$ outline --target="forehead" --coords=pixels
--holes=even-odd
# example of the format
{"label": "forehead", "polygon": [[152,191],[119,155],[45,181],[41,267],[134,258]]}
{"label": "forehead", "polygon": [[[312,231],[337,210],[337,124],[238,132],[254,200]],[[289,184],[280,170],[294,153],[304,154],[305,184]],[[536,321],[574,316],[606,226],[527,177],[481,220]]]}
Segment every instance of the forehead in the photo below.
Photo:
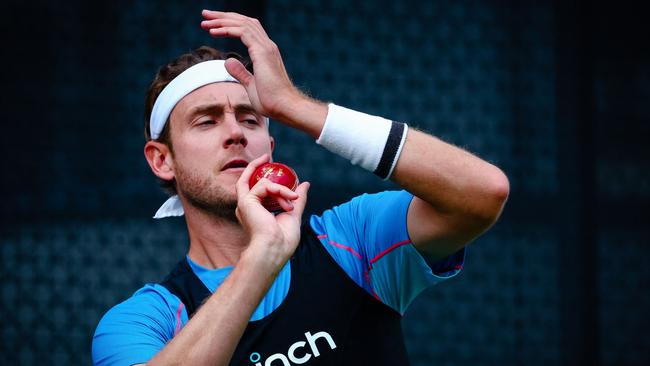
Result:
{"label": "forehead", "polygon": [[233,82],[219,82],[203,86],[193,91],[181,99],[176,105],[172,111],[172,115],[182,116],[189,112],[194,107],[209,104],[222,104],[226,106],[234,106],[240,104],[251,104],[249,97],[244,88],[241,84]]}

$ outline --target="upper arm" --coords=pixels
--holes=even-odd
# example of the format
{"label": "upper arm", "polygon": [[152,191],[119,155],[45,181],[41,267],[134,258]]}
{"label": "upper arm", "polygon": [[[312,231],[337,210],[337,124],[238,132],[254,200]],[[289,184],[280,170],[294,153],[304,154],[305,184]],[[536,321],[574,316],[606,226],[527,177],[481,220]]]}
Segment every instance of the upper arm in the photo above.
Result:
{"label": "upper arm", "polygon": [[362,287],[372,295],[401,313],[403,313],[412,300],[426,287],[451,277],[460,271],[464,258],[464,250],[439,262],[432,262],[423,257],[412,244],[407,225],[407,214],[413,196],[405,191],[365,194],[323,213],[322,217],[312,217],[312,226],[321,238],[321,242],[343,269]]}
{"label": "upper arm", "polygon": [[[141,290],[132,297],[110,309],[99,322],[92,341],[92,356],[94,365],[130,365],[146,363],[158,352],[162,349],[180,327],[181,311],[177,311],[178,315],[171,309],[175,307],[183,311],[180,301],[173,295],[164,296],[155,291]],[[184,319],[187,315],[182,313]]]}
{"label": "upper arm", "polygon": [[408,212],[407,225],[409,234],[414,246],[433,260],[444,258],[460,250],[486,230],[488,226],[483,222],[466,216],[446,214],[436,210],[430,205],[418,197],[414,197],[409,207]]}

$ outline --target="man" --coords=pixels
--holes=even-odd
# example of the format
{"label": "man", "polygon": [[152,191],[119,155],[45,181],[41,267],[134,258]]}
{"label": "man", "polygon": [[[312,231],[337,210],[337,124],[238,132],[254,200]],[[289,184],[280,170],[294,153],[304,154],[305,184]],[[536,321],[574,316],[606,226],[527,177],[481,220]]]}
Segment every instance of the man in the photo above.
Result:
{"label": "man", "polygon": [[[145,156],[154,174],[176,194],[155,215],[161,217],[185,214],[190,240],[189,253],[162,283],[148,285],[108,312],[98,326],[93,342],[93,357],[95,364],[286,365],[407,365],[399,320],[411,300],[427,286],[455,275],[462,267],[465,245],[488,229],[498,217],[508,196],[508,180],[500,169],[460,149],[402,124],[310,99],[295,88],[287,76],[279,51],[257,20],[233,13],[203,11],[202,27],[215,37],[238,37],[249,50],[254,76],[238,59],[226,57],[213,49],[201,48],[161,68],[149,92]],[[270,160],[274,146],[266,116],[309,134],[326,148],[402,186],[405,191],[363,195],[301,223],[310,183],[304,182],[293,191],[264,179],[249,189],[248,182],[255,168]],[[266,197],[275,197],[285,212],[273,216],[260,203]]]}

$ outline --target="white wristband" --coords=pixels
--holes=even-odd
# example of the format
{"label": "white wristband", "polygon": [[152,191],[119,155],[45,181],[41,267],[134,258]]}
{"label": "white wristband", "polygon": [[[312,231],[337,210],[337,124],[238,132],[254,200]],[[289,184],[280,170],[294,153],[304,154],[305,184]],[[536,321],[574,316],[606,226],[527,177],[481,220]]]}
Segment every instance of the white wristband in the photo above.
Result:
{"label": "white wristband", "polygon": [[329,103],[328,108],[328,114],[320,136],[316,142],[330,151],[350,160],[353,164],[358,165],[374,173],[385,180],[390,177],[400,154],[406,138],[408,128],[406,124],[352,110]]}

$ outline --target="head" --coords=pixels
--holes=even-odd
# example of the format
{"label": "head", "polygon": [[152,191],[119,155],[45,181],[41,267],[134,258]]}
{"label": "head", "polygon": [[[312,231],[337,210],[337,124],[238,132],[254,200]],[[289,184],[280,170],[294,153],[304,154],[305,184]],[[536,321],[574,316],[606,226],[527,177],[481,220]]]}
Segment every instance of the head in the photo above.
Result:
{"label": "head", "polygon": [[233,218],[236,205],[235,183],[246,163],[263,154],[272,152],[274,144],[264,117],[255,112],[243,86],[234,82],[216,82],[199,87],[182,97],[173,107],[159,136],[153,140],[149,122],[156,100],[165,87],[179,75],[191,67],[205,61],[235,58],[248,65],[242,57],[233,53],[226,53],[204,46],[181,56],[161,68],[148,90],[145,103],[145,156],[154,174],[160,179],[162,187],[172,194],[177,194],[186,202],[199,209],[223,216]]}

